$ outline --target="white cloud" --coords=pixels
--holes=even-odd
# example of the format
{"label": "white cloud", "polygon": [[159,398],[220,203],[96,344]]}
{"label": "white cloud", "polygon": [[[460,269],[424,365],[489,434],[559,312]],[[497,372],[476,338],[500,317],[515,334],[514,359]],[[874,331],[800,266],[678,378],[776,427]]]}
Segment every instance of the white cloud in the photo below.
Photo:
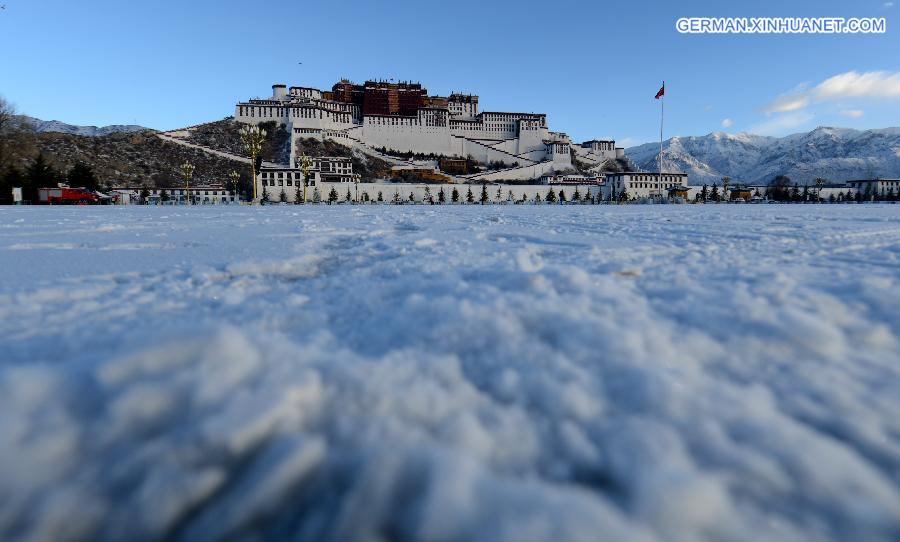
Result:
{"label": "white cloud", "polygon": [[846,109],[840,111],[840,115],[850,118],[859,118],[864,115],[864,111],[859,109]]}
{"label": "white cloud", "polygon": [[851,71],[828,78],[812,88],[799,87],[793,91],[778,97],[762,109],[768,114],[798,111],[805,108],[814,102],[819,102],[835,100],[846,98],[900,98],[900,72],[875,71],[862,73]]}
{"label": "white cloud", "polygon": [[885,2],[884,5],[885,8],[890,8],[894,6],[894,2],[890,1],[889,2]]}
{"label": "white cloud", "polygon": [[776,113],[796,111],[804,108],[809,105],[809,98],[804,95],[793,95],[787,94],[778,97],[763,109],[765,113]]}
{"label": "white cloud", "polygon": [[732,126],[734,121],[730,118],[726,118],[721,121],[721,126],[724,128],[728,128]]}
{"label": "white cloud", "polygon": [[635,139],[631,137],[625,137],[621,139],[616,141],[617,145],[617,146],[624,147],[629,147],[633,146],[637,143]]}
{"label": "white cloud", "polygon": [[806,124],[815,117],[807,112],[797,111],[781,115],[778,115],[770,119],[751,127],[750,132],[761,135],[784,135]]}

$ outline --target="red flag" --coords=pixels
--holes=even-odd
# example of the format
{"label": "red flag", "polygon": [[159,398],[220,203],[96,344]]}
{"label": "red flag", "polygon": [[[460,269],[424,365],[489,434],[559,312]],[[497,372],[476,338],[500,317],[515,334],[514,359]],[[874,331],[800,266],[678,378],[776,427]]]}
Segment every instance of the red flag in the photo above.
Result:
{"label": "red flag", "polygon": [[656,93],[655,98],[656,99],[660,99],[663,95],[664,97],[665,89],[665,85],[663,82],[663,84],[659,91]]}

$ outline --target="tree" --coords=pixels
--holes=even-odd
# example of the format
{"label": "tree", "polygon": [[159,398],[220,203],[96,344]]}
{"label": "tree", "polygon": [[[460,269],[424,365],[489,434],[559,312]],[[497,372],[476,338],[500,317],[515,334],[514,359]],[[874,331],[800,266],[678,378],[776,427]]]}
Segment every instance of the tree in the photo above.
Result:
{"label": "tree", "polygon": [[149,203],[150,192],[149,191],[146,187],[143,187],[140,192],[139,195],[139,199],[140,203],[145,205]]}
{"label": "tree", "polygon": [[630,198],[630,194],[627,193],[627,189],[623,186],[618,196],[620,202],[628,202]]}
{"label": "tree", "polygon": [[433,203],[431,192],[429,187],[426,185],[424,192],[424,194],[423,201],[426,202]]}
{"label": "tree", "polygon": [[345,202],[351,202],[352,200],[351,192],[350,191],[349,186],[348,188],[345,197]]}
{"label": "tree", "polygon": [[786,201],[790,198],[790,194],[789,190],[792,184],[790,178],[784,175],[778,175],[770,181],[766,196],[775,201]]}
{"label": "tree", "polygon": [[544,199],[548,203],[555,203],[557,200],[556,194],[551,188],[547,193]]}
{"label": "tree", "polygon": [[441,204],[445,203],[446,199],[446,196],[443,187],[441,187],[438,194],[438,202]]}
{"label": "tree", "polygon": [[715,182],[712,187],[712,189],[710,193],[710,199],[715,202],[718,202],[720,199],[720,197],[717,184]]}
{"label": "tree", "polygon": [[466,198],[466,202],[470,204],[475,202],[474,201],[474,196],[472,192],[471,188],[470,186],[467,190]]}
{"label": "tree", "polygon": [[576,186],[572,197],[572,201],[575,202],[580,202],[582,198],[578,187]]}
{"label": "tree", "polygon": [[[300,204],[304,203],[303,200],[303,191],[301,186],[296,186],[295,190],[294,203],[295,204]],[[302,182],[304,181],[299,181]]]}
{"label": "tree", "polygon": [[381,191],[378,191],[377,196],[377,201],[379,202],[383,202],[383,195]]}
{"label": "tree", "polygon": [[456,187],[454,187],[452,191],[451,198],[451,202],[455,203],[459,202],[460,196],[458,191]]}
{"label": "tree", "polygon": [[7,160],[8,139],[14,141],[18,127],[17,116],[17,112],[13,104],[0,97],[0,168],[5,168]]}
{"label": "tree", "polygon": [[66,182],[72,187],[81,187],[94,192],[97,188],[97,179],[91,167],[82,162],[78,162],[70,169],[66,177]]}
{"label": "tree", "polygon": [[831,194],[830,194],[828,199],[829,203],[834,204],[836,199],[834,193],[833,193]]}
{"label": "tree", "polygon": [[46,160],[42,151],[26,169],[23,187],[23,199],[32,202],[36,202],[38,198],[38,188],[52,187],[58,184],[57,173]]}
{"label": "tree", "polygon": [[542,199],[540,194],[536,192],[533,199],[534,204],[538,205],[542,203]]}
{"label": "tree", "polygon": [[163,189],[160,193],[160,199],[162,202],[166,202],[170,200],[169,194],[167,190]]}
{"label": "tree", "polygon": [[709,201],[708,200],[709,196],[709,192],[706,184],[703,184],[700,193],[700,197],[703,202]]}
{"label": "tree", "polygon": [[332,204],[337,202],[339,197],[337,192],[335,188],[332,186],[329,192],[328,197],[328,204]]}
{"label": "tree", "polygon": [[261,205],[269,202],[269,197],[266,184],[264,182],[263,187],[263,189],[260,201]]}
{"label": "tree", "polygon": [[288,202],[287,201],[287,195],[283,187],[279,195],[279,202],[284,203]]}
{"label": "tree", "polygon": [[397,193],[396,189],[392,199],[392,203],[395,204],[399,204],[401,203],[401,199],[398,192]]}
{"label": "tree", "polygon": [[512,190],[509,190],[508,193],[507,198],[507,202],[514,203],[515,199]]}
{"label": "tree", "polygon": [[19,169],[12,165],[9,165],[0,177],[0,204],[8,204],[13,203],[12,189],[15,187],[22,187],[24,178]]}
{"label": "tree", "polygon": [[412,191],[409,193],[408,200],[410,203],[414,203],[415,201],[413,192]]}
{"label": "tree", "polygon": [[502,200],[502,188],[498,186],[496,195],[496,199],[497,203],[500,203]]}
{"label": "tree", "polygon": [[486,188],[486,184],[483,184],[480,198],[480,202],[482,205],[486,204],[489,200],[489,198],[488,193]]}
{"label": "tree", "polygon": [[315,187],[313,193],[313,203],[321,203],[321,194],[319,191],[318,187]]}

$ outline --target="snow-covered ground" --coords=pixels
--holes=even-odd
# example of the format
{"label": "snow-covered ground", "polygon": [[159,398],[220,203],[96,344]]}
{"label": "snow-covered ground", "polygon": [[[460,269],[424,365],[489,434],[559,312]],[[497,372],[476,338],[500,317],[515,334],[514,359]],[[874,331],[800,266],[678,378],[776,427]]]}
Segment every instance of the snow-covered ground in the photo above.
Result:
{"label": "snow-covered ground", "polygon": [[900,206],[552,206],[172,208],[0,208],[0,540],[108,540],[245,538],[360,541],[833,540],[897,540],[900,536]]}

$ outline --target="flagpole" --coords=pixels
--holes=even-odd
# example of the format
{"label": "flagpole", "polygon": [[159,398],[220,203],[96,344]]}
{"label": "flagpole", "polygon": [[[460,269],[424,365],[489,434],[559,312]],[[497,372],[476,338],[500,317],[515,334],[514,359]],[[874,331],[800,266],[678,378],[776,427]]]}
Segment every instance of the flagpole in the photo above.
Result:
{"label": "flagpole", "polygon": [[660,101],[661,105],[660,141],[660,146],[658,162],[658,187],[660,200],[662,200],[662,162],[663,140],[664,112],[665,88],[665,84],[663,80],[662,90],[663,88],[663,94]]}

